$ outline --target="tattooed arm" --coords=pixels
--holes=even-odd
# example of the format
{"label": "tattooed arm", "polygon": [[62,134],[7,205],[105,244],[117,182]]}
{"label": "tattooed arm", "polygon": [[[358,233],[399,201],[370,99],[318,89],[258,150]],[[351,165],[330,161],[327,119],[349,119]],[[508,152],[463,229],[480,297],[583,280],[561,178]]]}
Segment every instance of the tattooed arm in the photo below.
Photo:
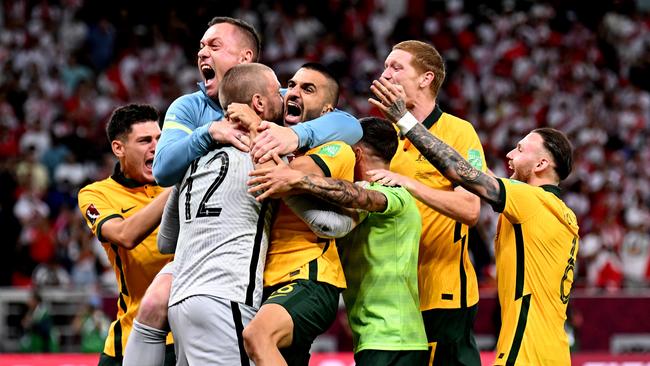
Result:
{"label": "tattooed arm", "polygon": [[[279,197],[289,194],[309,193],[341,207],[377,212],[385,211],[387,207],[387,199],[383,194],[377,191],[367,190],[356,184],[343,180],[327,178],[313,170],[306,169],[300,165],[293,164],[301,158],[294,159],[291,167],[281,161],[275,154],[273,158],[278,165],[272,168],[257,169],[249,174],[254,177],[247,183],[253,187],[248,190],[252,193],[264,192],[255,198],[260,201],[268,197]],[[311,162],[311,159],[305,159],[306,162]]]}
{"label": "tattooed arm", "polygon": [[433,135],[409,113],[404,102],[405,96],[403,87],[391,83],[382,77],[371,84],[371,90],[378,99],[369,99],[370,103],[377,107],[387,119],[397,124],[401,131],[430,163],[436,167],[446,178],[482,198],[491,204],[500,203],[500,189],[496,178],[472,167],[458,152]]}
{"label": "tattooed arm", "polygon": [[417,123],[406,132],[405,135],[427,160],[433,165],[448,179],[484,199],[493,206],[500,204],[500,189],[499,184],[496,178],[472,167],[458,152],[432,134],[421,124]]}

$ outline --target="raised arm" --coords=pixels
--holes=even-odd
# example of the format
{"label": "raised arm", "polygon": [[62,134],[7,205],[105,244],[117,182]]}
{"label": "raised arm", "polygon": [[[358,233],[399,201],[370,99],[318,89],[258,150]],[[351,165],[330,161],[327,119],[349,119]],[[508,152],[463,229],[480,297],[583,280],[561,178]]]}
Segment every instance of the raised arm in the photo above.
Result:
{"label": "raised arm", "polygon": [[190,96],[183,96],[172,103],[165,116],[161,137],[156,148],[153,165],[153,175],[160,186],[171,186],[181,181],[191,162],[209,151],[213,141],[231,144],[243,151],[248,151],[248,146],[238,139],[241,134],[236,124],[222,123],[225,121],[213,121],[197,127],[200,122],[197,113],[192,111],[193,105]]}
{"label": "raised arm", "polygon": [[498,181],[490,175],[486,174],[475,168],[455,150],[433,135],[408,112],[403,97],[404,93],[401,87],[380,79],[380,81],[374,81],[371,90],[380,100],[369,99],[370,103],[378,107],[387,119],[397,124],[401,131],[430,163],[436,167],[447,179],[484,199],[492,205],[499,204],[501,199]]}

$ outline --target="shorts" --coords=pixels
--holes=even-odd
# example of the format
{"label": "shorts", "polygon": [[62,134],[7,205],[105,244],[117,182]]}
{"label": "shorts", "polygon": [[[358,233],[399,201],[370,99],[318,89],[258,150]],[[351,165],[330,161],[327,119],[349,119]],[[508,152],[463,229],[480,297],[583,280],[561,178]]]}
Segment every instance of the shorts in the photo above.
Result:
{"label": "shorts", "polygon": [[460,309],[434,309],[422,311],[424,324],[430,349],[429,350],[428,365],[448,365],[481,366],[480,356],[473,332],[473,326],[477,311],[477,304],[471,307]]}
{"label": "shorts", "polygon": [[291,346],[280,350],[288,365],[302,365],[307,366],[309,362],[311,345],[317,336],[325,332],[332,324],[336,318],[338,310],[339,297],[342,290],[328,283],[306,280],[297,280],[290,283],[264,289],[264,304],[278,304],[285,308],[293,320],[293,340]]}
{"label": "shorts", "polygon": [[244,328],[255,315],[256,309],[240,303],[209,295],[195,295],[187,298],[169,307],[168,318],[174,339],[174,346],[176,347],[177,365],[247,365],[251,364],[244,348],[242,332]]}
{"label": "shorts", "polygon": [[368,349],[355,353],[354,358],[356,366],[374,366],[378,365],[387,366],[425,366],[426,364],[428,352],[423,350],[418,351],[416,350],[392,351]]}

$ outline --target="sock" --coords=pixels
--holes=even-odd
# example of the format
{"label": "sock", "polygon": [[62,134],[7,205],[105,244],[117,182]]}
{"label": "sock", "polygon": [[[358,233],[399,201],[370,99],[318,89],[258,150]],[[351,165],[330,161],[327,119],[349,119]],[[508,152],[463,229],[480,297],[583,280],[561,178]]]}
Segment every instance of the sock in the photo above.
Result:
{"label": "sock", "polygon": [[164,364],[165,357],[167,330],[163,330],[157,329],[134,320],[133,326],[127,342],[123,360],[123,366],[160,366]]}

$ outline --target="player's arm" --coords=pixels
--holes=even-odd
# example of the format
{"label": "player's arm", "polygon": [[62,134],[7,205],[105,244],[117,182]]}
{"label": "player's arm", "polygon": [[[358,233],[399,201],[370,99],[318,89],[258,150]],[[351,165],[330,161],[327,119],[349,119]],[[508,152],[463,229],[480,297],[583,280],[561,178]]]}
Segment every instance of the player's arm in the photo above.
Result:
{"label": "player's arm", "polygon": [[474,226],[478,222],[480,211],[480,198],[476,195],[469,192],[460,186],[455,187],[453,191],[446,191],[432,188],[412,178],[401,175],[397,173],[381,169],[368,172],[372,181],[387,185],[397,185],[405,187],[416,199],[444,215],[469,226]]}
{"label": "player's arm", "polygon": [[197,118],[191,110],[191,99],[182,97],[172,103],[166,113],[161,136],[156,148],[153,165],[153,175],[160,186],[171,186],[180,182],[191,162],[209,151],[213,141],[231,144],[243,151],[248,151],[248,146],[238,138],[241,133],[234,124],[228,124],[221,121],[215,121],[199,127],[195,125]]}
{"label": "player's arm", "polygon": [[406,108],[403,89],[381,78],[380,81],[374,81],[371,90],[380,100],[370,99],[369,101],[380,109],[385,116],[399,127],[402,134],[408,138],[411,142],[429,162],[449,180],[484,199],[493,206],[502,204],[503,198],[500,193],[500,188],[497,179],[475,168],[456,151],[432,134],[409,113]]}
{"label": "player's arm", "polygon": [[103,242],[115,244],[130,250],[134,248],[156,229],[160,223],[164,207],[170,192],[168,188],[161,193],[147,205],[131,216],[125,219],[118,214],[109,216],[97,229],[97,236]]}
{"label": "player's arm", "polygon": [[180,225],[178,209],[178,203],[179,189],[178,184],[173,187],[165,206],[157,238],[157,245],[160,253],[165,254],[174,254],[176,249],[178,236],[180,228]]}
{"label": "player's arm", "polygon": [[310,230],[318,236],[324,238],[337,238],[345,236],[351,231],[362,221],[358,213],[350,210],[346,210],[342,208],[321,200],[314,196],[297,194],[281,198],[297,217],[298,217],[309,226]]}
{"label": "player's arm", "polygon": [[250,174],[256,178],[251,179],[250,184],[259,184],[250,189],[253,191],[264,191],[257,199],[262,200],[267,197],[288,194],[309,193],[341,207],[365,210],[365,211],[380,212],[385,210],[387,205],[386,197],[380,192],[365,189],[358,185],[344,180],[328,178],[324,174],[320,167],[308,156],[304,156],[294,159],[289,166],[278,161],[278,156],[274,155],[278,167],[273,168],[256,170]]}
{"label": "player's arm", "polygon": [[290,127],[284,127],[268,122],[263,122],[260,126],[261,133],[257,139],[253,139],[253,144],[251,152],[255,160],[267,161],[271,159],[271,153],[282,155],[293,152],[299,148],[312,148],[333,141],[342,141],[352,145],[360,140],[363,132],[357,119],[348,113],[336,109],[333,111],[325,114],[313,120],[304,122]]}

